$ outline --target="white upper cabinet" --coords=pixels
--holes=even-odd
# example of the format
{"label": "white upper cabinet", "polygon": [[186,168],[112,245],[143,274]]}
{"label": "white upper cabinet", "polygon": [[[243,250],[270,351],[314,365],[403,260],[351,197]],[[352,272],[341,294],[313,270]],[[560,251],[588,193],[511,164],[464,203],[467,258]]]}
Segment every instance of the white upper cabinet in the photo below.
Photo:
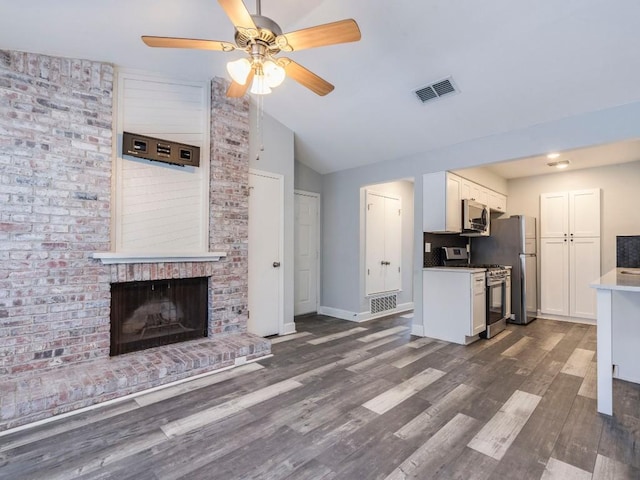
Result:
{"label": "white upper cabinet", "polygon": [[600,237],[600,189],[593,189],[564,192],[545,193],[541,195],[541,231],[540,236],[544,238],[561,237]]}
{"label": "white upper cabinet", "polygon": [[506,196],[463,178],[461,178],[461,199],[471,199],[487,206],[491,211],[506,213]]}
{"label": "white upper cabinet", "polygon": [[471,199],[488,206],[492,212],[506,213],[507,197],[466,179],[445,171],[423,175],[423,231],[435,233],[460,233],[462,229],[462,199]]}
{"label": "white upper cabinet", "polygon": [[461,178],[448,172],[437,172],[423,175],[423,231],[427,232],[444,233],[460,233],[462,225],[461,182]]}
{"label": "white upper cabinet", "polygon": [[600,237],[600,189],[589,189],[569,192],[569,230],[570,236],[577,237]]}
{"label": "white upper cabinet", "polygon": [[540,214],[541,219],[540,224],[540,236],[543,238],[567,237],[569,232],[568,215],[568,192],[557,192],[553,193],[545,193],[541,195]]}
{"label": "white upper cabinet", "polygon": [[480,185],[466,179],[460,177],[461,183],[461,199],[470,199],[488,206],[488,189]]}
{"label": "white upper cabinet", "polygon": [[487,205],[492,212],[497,212],[506,213],[507,201],[507,197],[504,195],[494,191],[488,189],[488,201]]}

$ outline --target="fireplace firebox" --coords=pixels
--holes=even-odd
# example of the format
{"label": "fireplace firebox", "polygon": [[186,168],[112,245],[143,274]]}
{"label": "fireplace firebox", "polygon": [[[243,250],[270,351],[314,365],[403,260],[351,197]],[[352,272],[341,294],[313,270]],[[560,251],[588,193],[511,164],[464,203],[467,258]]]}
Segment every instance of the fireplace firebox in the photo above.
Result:
{"label": "fireplace firebox", "polygon": [[196,278],[127,282],[111,284],[111,338],[110,355],[113,356],[154,347],[200,338],[207,336],[208,313],[208,280],[205,276]]}

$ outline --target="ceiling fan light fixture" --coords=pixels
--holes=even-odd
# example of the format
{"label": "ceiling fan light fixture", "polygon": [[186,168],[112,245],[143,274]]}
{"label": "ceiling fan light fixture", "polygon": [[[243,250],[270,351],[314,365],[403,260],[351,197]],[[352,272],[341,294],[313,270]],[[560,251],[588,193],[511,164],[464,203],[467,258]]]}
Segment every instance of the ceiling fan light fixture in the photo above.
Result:
{"label": "ceiling fan light fixture", "polygon": [[265,61],[263,66],[265,81],[268,87],[274,88],[282,84],[286,76],[284,68],[270,60]]}
{"label": "ceiling fan light fixture", "polygon": [[257,95],[261,95],[270,94],[272,91],[268,84],[267,84],[265,76],[263,72],[257,72],[254,76],[250,91],[250,93]]}
{"label": "ceiling fan light fixture", "polygon": [[252,66],[250,62],[247,58],[243,58],[233,61],[227,63],[227,70],[233,81],[241,85],[245,85],[249,74],[251,70]]}

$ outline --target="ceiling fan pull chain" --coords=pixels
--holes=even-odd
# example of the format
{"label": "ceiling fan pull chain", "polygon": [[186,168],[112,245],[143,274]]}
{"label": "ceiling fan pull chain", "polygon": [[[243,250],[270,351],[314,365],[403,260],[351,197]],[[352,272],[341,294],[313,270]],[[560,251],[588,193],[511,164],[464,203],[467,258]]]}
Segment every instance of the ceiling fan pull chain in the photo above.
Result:
{"label": "ceiling fan pull chain", "polygon": [[256,155],[256,160],[260,160],[260,152],[264,151],[263,121],[263,109],[264,95],[257,95],[256,121],[257,139],[259,143],[258,153]]}

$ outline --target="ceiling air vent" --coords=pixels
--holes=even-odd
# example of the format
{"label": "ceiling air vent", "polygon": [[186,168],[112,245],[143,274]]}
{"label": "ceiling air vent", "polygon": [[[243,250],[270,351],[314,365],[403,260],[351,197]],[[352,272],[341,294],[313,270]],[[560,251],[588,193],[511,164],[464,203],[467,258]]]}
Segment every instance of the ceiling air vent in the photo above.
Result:
{"label": "ceiling air vent", "polygon": [[434,100],[446,95],[456,94],[459,93],[455,86],[451,77],[450,77],[415,90],[415,93],[422,103],[426,103],[428,101]]}

